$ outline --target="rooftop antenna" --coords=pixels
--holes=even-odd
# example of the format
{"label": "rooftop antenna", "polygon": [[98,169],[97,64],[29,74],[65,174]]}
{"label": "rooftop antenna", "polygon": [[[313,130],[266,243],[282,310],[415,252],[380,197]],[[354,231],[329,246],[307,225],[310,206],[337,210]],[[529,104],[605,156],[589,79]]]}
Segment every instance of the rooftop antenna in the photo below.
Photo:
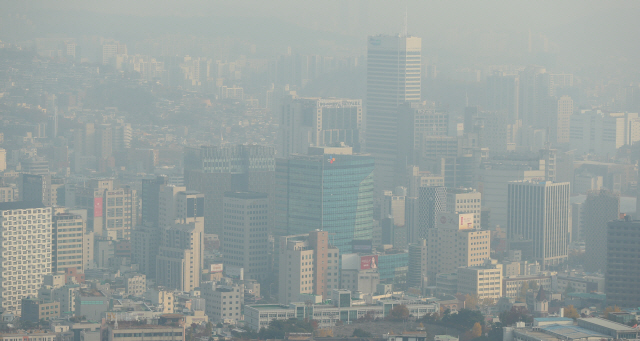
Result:
{"label": "rooftop antenna", "polygon": [[407,37],[408,35],[408,11],[406,5],[405,8],[405,16],[404,20],[403,33],[404,37]]}

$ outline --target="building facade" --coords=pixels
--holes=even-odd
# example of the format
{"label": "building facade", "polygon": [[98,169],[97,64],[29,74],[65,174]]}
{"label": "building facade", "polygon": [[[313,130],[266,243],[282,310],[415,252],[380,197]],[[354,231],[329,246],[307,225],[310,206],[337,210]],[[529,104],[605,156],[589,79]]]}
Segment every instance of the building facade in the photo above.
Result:
{"label": "building facade", "polygon": [[640,259],[640,221],[636,220],[616,220],[608,223],[606,244],[607,242],[605,285],[605,292],[608,304],[613,304],[623,307],[635,307],[640,306],[640,288],[637,284],[640,277],[640,266],[636,259]]}
{"label": "building facade", "polygon": [[606,272],[607,244],[602,242],[607,239],[607,223],[618,219],[620,211],[620,199],[619,194],[604,190],[590,192],[587,196],[587,200],[582,204],[582,228],[585,244],[585,259],[584,266],[586,271],[594,272],[597,271]]}

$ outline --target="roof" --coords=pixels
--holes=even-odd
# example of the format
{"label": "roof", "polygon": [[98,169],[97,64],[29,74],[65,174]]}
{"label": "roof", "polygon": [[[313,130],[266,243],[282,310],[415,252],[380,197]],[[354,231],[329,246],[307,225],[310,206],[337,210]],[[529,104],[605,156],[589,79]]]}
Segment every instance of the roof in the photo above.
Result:
{"label": "roof", "polygon": [[257,310],[289,310],[289,307],[275,304],[267,304],[263,305],[251,305],[247,307],[250,307]]}
{"label": "roof", "polygon": [[549,325],[551,326],[542,327],[541,329],[555,336],[568,339],[579,339],[591,337],[610,338],[609,336],[601,334],[591,330],[577,326],[569,325]]}
{"label": "roof", "polygon": [[25,201],[19,201],[15,202],[10,202],[0,203],[0,211],[7,210],[25,209],[36,208],[43,208],[46,206],[41,203],[43,202]]}
{"label": "roof", "polygon": [[573,319],[572,318],[560,317],[546,317],[544,318],[534,318],[535,321],[544,322],[565,321],[573,321]]}
{"label": "roof", "polygon": [[637,332],[638,330],[628,326],[602,318],[598,317],[594,317],[592,318],[582,318],[577,321],[583,321],[588,323],[592,323],[612,330],[619,331],[630,331]]}
{"label": "roof", "polygon": [[256,192],[243,192],[237,191],[239,192],[226,192],[225,191],[224,196],[229,198],[246,199],[263,199],[267,198],[267,194],[266,193]]}
{"label": "roof", "polygon": [[604,300],[606,299],[606,295],[605,294],[587,293],[569,293],[568,296],[571,297],[579,298],[584,299],[591,299]]}

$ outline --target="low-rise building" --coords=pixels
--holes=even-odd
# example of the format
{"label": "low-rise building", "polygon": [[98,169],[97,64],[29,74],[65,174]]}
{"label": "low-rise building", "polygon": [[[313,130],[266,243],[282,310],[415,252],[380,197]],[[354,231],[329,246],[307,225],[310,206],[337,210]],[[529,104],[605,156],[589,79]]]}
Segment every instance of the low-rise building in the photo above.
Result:
{"label": "low-rise building", "polygon": [[100,321],[103,313],[107,312],[109,308],[109,301],[103,293],[97,290],[86,290],[80,289],[76,295],[76,299],[75,316],[85,316],[88,321]]}
{"label": "low-rise building", "polygon": [[41,299],[35,298],[23,298],[21,304],[21,320],[36,322],[43,320],[47,321],[60,316],[60,303],[52,301],[46,301]]}
{"label": "low-rise building", "polygon": [[131,273],[126,275],[125,274],[126,294],[133,296],[143,296],[146,291],[146,276],[143,274]]}
{"label": "low-rise building", "polygon": [[318,328],[326,328],[335,326],[337,322],[349,323],[366,316],[373,318],[385,318],[394,306],[405,305],[412,316],[419,318],[423,316],[440,310],[440,303],[417,299],[390,299],[380,300],[373,304],[353,305],[349,292],[334,290],[335,295],[334,304],[313,304],[309,305],[305,302],[298,302],[287,305],[254,305],[245,307],[245,325],[256,331],[267,327],[272,320],[286,320],[292,318],[301,319],[312,319],[318,322]]}
{"label": "low-rise building", "polygon": [[544,290],[549,291],[552,289],[553,275],[550,273],[544,273],[539,275],[523,276],[512,276],[508,278],[503,278],[502,282],[502,286],[503,296],[510,298],[515,298],[521,295],[523,285],[527,284],[530,288],[534,282],[538,287],[542,286]]}
{"label": "low-rise building", "polygon": [[57,333],[50,331],[39,330],[35,330],[25,331],[20,330],[14,332],[0,333],[0,341],[18,341],[16,340],[25,341],[57,341]]}
{"label": "low-rise building", "polygon": [[559,273],[557,276],[556,287],[556,291],[565,292],[568,287],[572,288],[572,292],[581,293],[604,292],[605,288],[605,279],[603,275],[599,274],[589,274],[570,272],[572,273]]}
{"label": "low-rise building", "polygon": [[598,317],[594,317],[592,318],[582,318],[577,320],[578,326],[595,331],[616,339],[638,339],[640,335],[640,330],[629,326]]}
{"label": "low-rise building", "polygon": [[213,322],[222,321],[237,321],[242,319],[242,306],[244,302],[244,290],[243,285],[223,285],[209,284],[203,289],[202,294],[206,301],[206,313]]}
{"label": "low-rise building", "polygon": [[184,340],[184,332],[183,327],[176,326],[156,325],[132,325],[130,326],[121,326],[115,327],[111,325],[108,329],[108,341],[137,341],[141,340],[158,341],[180,341]]}
{"label": "low-rise building", "polygon": [[465,294],[474,295],[479,299],[499,299],[502,295],[502,269],[501,264],[498,264],[496,260],[488,259],[483,267],[462,267],[458,268],[458,292]]}

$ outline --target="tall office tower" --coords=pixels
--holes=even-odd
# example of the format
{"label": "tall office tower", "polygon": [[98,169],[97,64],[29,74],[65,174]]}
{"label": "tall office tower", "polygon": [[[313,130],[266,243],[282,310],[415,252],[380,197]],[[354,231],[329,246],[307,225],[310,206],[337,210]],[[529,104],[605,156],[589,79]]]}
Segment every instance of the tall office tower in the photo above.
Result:
{"label": "tall office tower", "polygon": [[584,241],[584,231],[583,210],[583,203],[572,203],[571,206],[572,221],[571,232],[571,242]]}
{"label": "tall office tower", "polygon": [[351,147],[312,147],[308,156],[292,155],[290,159],[278,159],[276,173],[276,229],[275,234],[280,236],[307,233],[319,229],[330,233],[331,244],[339,248],[341,253],[351,252],[353,240],[372,240],[373,226],[373,199],[374,195],[373,180],[374,159],[365,155],[353,155]]}
{"label": "tall office tower", "polygon": [[[173,226],[178,218],[177,211],[178,197],[180,193],[186,193],[186,187],[180,187],[161,185],[163,177],[160,177],[144,183],[142,189],[144,194],[154,207],[150,207],[143,200],[142,209],[147,211],[143,217],[145,224],[136,227],[132,234],[132,262],[139,265],[139,271],[147,276],[147,278],[156,278],[156,260],[158,253],[158,245],[161,244],[163,231]],[[203,209],[204,203],[204,195],[197,193],[193,193],[191,197],[201,201],[199,205],[196,201],[197,207]]]}
{"label": "tall office tower", "polygon": [[473,228],[473,214],[463,214],[444,212],[440,212],[437,217],[438,227],[429,230],[428,234],[427,255],[428,263],[427,276],[430,283],[435,283],[436,275],[440,273],[450,273],[455,272],[458,267],[479,266],[483,264],[486,259],[490,258],[490,241],[491,232],[487,230],[480,230]]}
{"label": "tall office tower", "polygon": [[130,239],[131,230],[137,225],[137,195],[136,191],[128,187],[120,188],[114,188],[114,179],[93,179],[88,181],[82,186],[77,186],[75,190],[75,197],[76,205],[80,208],[87,209],[87,229],[95,233],[95,238],[106,238],[118,240],[123,239]]}
{"label": "tall office tower", "polygon": [[6,170],[7,166],[6,161],[7,161],[6,154],[6,149],[2,148],[0,148],[0,172],[4,172]]}
{"label": "tall office tower", "polygon": [[127,48],[126,44],[123,44],[117,41],[112,40],[107,42],[103,43],[102,48],[102,64],[106,65],[112,63],[114,58],[118,55],[127,54]]}
{"label": "tall office tower", "polygon": [[506,124],[512,124],[519,120],[519,79],[518,75],[511,75],[501,71],[497,71],[487,77],[486,82],[486,110],[495,112],[504,113],[506,117]]}
{"label": "tall office tower", "polygon": [[199,286],[203,267],[205,204],[203,195],[194,191],[178,192],[175,198],[175,214],[173,223],[161,231],[161,238],[156,259],[156,284],[169,288],[189,291]]}
{"label": "tall office tower", "polygon": [[418,190],[420,187],[435,186],[444,186],[444,176],[439,175],[431,173],[427,171],[422,170],[417,166],[411,165],[407,167],[406,173],[407,192],[407,197],[418,197]]}
{"label": "tall office tower", "polygon": [[407,102],[419,102],[421,98],[421,38],[403,35],[391,36],[378,35],[368,37],[367,70],[366,127],[366,151],[372,154],[376,163],[376,192],[394,188],[395,167],[398,161],[396,154],[398,150],[397,139],[399,131],[398,126],[398,107]]}
{"label": "tall office tower", "polygon": [[448,113],[437,110],[434,104],[412,102],[401,105],[398,110],[398,126],[397,149],[396,176],[400,182],[408,165],[419,165],[422,157],[424,146],[424,139],[428,137],[435,137],[448,136],[449,117]]}
{"label": "tall office tower", "polygon": [[2,258],[0,264],[0,294],[1,306],[4,311],[20,315],[21,299],[36,296],[45,276],[51,273],[52,236],[51,215],[51,208],[45,207],[39,202],[35,203],[25,202],[12,202],[8,203],[0,203],[0,242],[2,246]]}
{"label": "tall office tower", "polygon": [[280,118],[280,135],[279,157],[286,158],[293,154],[307,154],[308,146],[331,146],[343,143],[354,148],[356,152],[360,151],[363,137],[363,127],[362,100],[340,99],[302,98],[292,94],[285,99]]}
{"label": "tall office tower", "polygon": [[411,227],[415,230],[409,232],[410,240],[417,239],[427,239],[428,237],[429,230],[436,227],[436,220],[438,213],[446,211],[447,203],[447,191],[446,187],[440,186],[435,186],[433,187],[421,187],[418,189],[417,212],[415,213],[417,218],[417,224]]}
{"label": "tall office tower", "polygon": [[221,236],[221,250],[223,257],[223,263],[225,267],[243,268],[245,279],[265,280],[269,273],[268,251],[269,245],[268,235],[270,230],[268,215],[269,205],[267,194],[252,192],[229,192],[224,195],[223,208],[223,232]]}
{"label": "tall office tower", "polygon": [[537,169],[526,163],[515,163],[511,164],[501,161],[496,161],[489,163],[485,163],[479,172],[477,188],[482,192],[482,204],[491,209],[491,216],[489,224],[490,229],[494,230],[498,226],[504,229],[507,229],[507,194],[508,184],[510,181],[525,180],[545,180],[545,171]]}
{"label": "tall office tower", "polygon": [[125,151],[129,148],[131,148],[132,132],[131,124],[120,120],[111,124],[112,130],[112,146],[113,152],[121,152]]}
{"label": "tall office tower", "polygon": [[96,170],[104,172],[109,168],[110,164],[110,159],[113,155],[113,132],[111,124],[101,124],[96,126],[95,135],[95,139],[96,147],[95,147],[97,163],[96,166]]}
{"label": "tall office tower", "polygon": [[[453,159],[461,155],[461,138],[453,136],[430,136],[422,138],[420,153],[418,163],[419,161],[420,168],[439,175],[445,176],[443,166],[444,160]],[[445,177],[445,181],[450,181],[450,180]]]}
{"label": "tall office tower", "polygon": [[83,127],[76,130],[74,134],[74,172],[81,172],[88,168],[95,169],[96,158],[95,152],[96,148],[95,143],[95,125],[92,123],[85,123]]}
{"label": "tall office tower", "polygon": [[507,200],[508,204],[507,229],[507,237],[511,240],[524,239],[534,241],[533,258],[541,264],[543,268],[561,263],[567,260],[568,253],[570,218],[570,183],[555,183],[548,181],[539,182],[521,181],[509,182]]}
{"label": "tall office tower", "polygon": [[544,110],[549,95],[547,85],[543,75],[547,73],[544,68],[537,66],[531,66],[520,72],[519,77],[519,116],[524,126],[542,127],[546,127],[546,114]]}
{"label": "tall office tower", "polygon": [[640,277],[640,268],[638,265],[638,259],[640,259],[640,221],[636,220],[618,220],[607,223],[606,256],[605,289],[608,304],[616,305],[622,307],[636,307],[640,306],[640,289],[638,286],[638,280]]}
{"label": "tall office tower", "polygon": [[539,165],[539,169],[544,169],[545,175],[545,180],[548,181],[557,182],[557,160],[558,150],[546,148],[539,150],[540,167]]}
{"label": "tall office tower", "polygon": [[508,120],[507,114],[500,112],[482,112],[483,128],[481,146],[489,148],[489,152],[492,156],[503,154],[509,151],[515,150],[519,128],[519,122],[510,124]]}
{"label": "tall office tower", "polygon": [[49,161],[43,158],[38,157],[34,157],[21,162],[22,169],[22,173],[26,173],[34,175],[45,175],[49,174]]}
{"label": "tall office tower", "polygon": [[550,141],[556,144],[568,144],[570,141],[570,118],[573,113],[573,101],[571,97],[565,95],[557,99],[555,98],[552,99],[552,104],[551,115],[548,125]]}
{"label": "tall office tower", "polygon": [[[205,195],[206,215],[206,225],[205,230],[209,233],[221,233],[223,208],[222,204],[224,193],[232,191],[247,191],[267,193],[269,200],[273,199],[275,176],[275,150],[271,147],[252,145],[224,145],[222,146],[204,146],[197,148],[185,148],[185,169],[184,174],[186,187],[190,190],[197,190]],[[272,214],[269,219],[273,219]]]}
{"label": "tall office tower", "polygon": [[337,272],[339,271],[339,250],[329,244],[329,231],[312,231],[306,234],[279,237],[278,256],[278,294],[279,302],[285,304],[300,299],[299,294],[322,295],[323,299],[327,298],[332,290],[338,288]]}
{"label": "tall office tower", "polygon": [[54,214],[52,218],[52,272],[63,271],[70,268],[76,268],[78,271],[83,272],[85,263],[84,258],[85,254],[84,247],[86,228],[86,224],[81,215],[68,212],[63,208],[54,208]]}
{"label": "tall office tower", "polygon": [[590,272],[601,271],[605,273],[607,251],[605,241],[607,237],[607,231],[606,227],[608,222],[614,220],[618,219],[620,211],[620,198],[618,194],[605,190],[601,190],[588,193],[586,201],[582,205],[582,216],[585,246],[585,259],[584,264],[585,270]]}
{"label": "tall office tower", "polygon": [[474,189],[466,188],[449,188],[447,191],[447,201],[446,210],[447,212],[468,213],[473,214],[473,224],[472,228],[476,229],[480,229],[481,223],[482,193],[478,192]]}
{"label": "tall office tower", "polygon": [[393,223],[397,226],[405,226],[405,211],[406,188],[399,186],[394,189],[394,191],[384,191],[382,203],[381,212],[379,219],[389,218],[389,216],[393,217]]}
{"label": "tall office tower", "polygon": [[57,204],[51,200],[51,176],[47,174],[45,175],[35,175],[22,173],[24,174],[20,174],[21,181],[20,182],[19,193],[22,201],[33,202],[42,202],[45,206],[50,207]]}
{"label": "tall office tower", "polygon": [[422,239],[415,243],[410,243],[408,251],[409,255],[409,259],[407,277],[407,287],[412,288],[418,288],[422,289],[423,285],[426,283],[428,263],[427,252],[427,244],[426,240]]}
{"label": "tall office tower", "polygon": [[150,179],[142,179],[141,200],[141,226],[159,227],[159,218],[160,214],[159,210],[160,200],[160,187],[167,185],[167,176],[157,176]]}

